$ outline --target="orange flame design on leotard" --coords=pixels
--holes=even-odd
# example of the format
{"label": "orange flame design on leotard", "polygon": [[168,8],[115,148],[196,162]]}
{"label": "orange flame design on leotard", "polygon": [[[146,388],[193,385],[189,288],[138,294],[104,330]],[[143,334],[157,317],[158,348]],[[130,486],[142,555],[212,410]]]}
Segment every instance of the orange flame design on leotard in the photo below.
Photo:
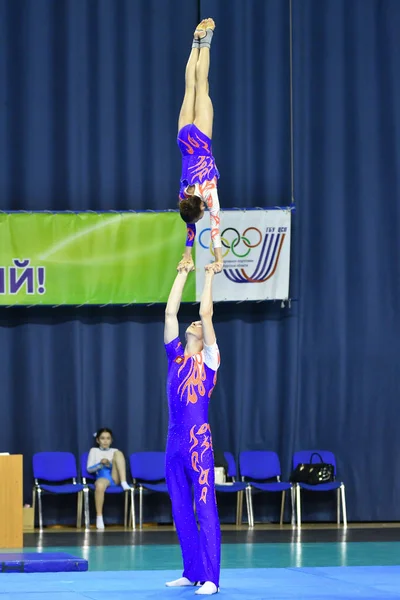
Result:
{"label": "orange flame design on leotard", "polygon": [[199,443],[195,435],[194,430],[196,426],[194,425],[190,431],[190,442],[193,442],[192,446],[191,446],[189,451],[191,452],[193,448],[195,448],[198,444]]}
{"label": "orange flame design on leotard", "polygon": [[200,146],[200,145],[192,136],[188,135],[188,140],[191,145],[196,148],[199,148]]}
{"label": "orange flame design on leotard", "polygon": [[196,136],[198,140],[204,149],[205,150],[208,152],[210,152],[209,145],[205,140],[202,140],[196,133]]}
{"label": "orange flame design on leotard", "polygon": [[[190,441],[192,444],[189,451],[191,454],[191,465],[194,471],[198,472],[200,467],[200,473],[198,477],[198,482],[202,487],[199,501],[206,503],[207,499],[207,491],[210,484],[209,483],[208,478],[210,469],[203,469],[201,465],[204,453],[208,450],[212,450],[212,442],[210,425],[207,423],[203,423],[195,432],[196,426],[194,424],[190,431]],[[200,456],[200,461],[198,451],[192,451],[199,443],[197,436],[204,436],[202,441],[201,448],[204,448]]]}
{"label": "orange flame design on leotard", "polygon": [[208,488],[207,487],[203,487],[202,490],[200,500],[201,501],[205,503],[206,503],[207,495]]}
{"label": "orange flame design on leotard", "polygon": [[210,427],[208,423],[204,423],[198,430],[196,433],[196,436],[199,435],[206,433],[208,431],[210,431]]}
{"label": "orange flame design on leotard", "polygon": [[213,168],[213,163],[210,157],[204,156],[200,156],[195,164],[188,168],[191,172],[192,177],[198,177],[200,182],[207,178]]}
{"label": "orange flame design on leotard", "polygon": [[218,229],[220,224],[220,218],[218,215],[212,214],[210,215],[210,219],[212,227],[214,227]]}
{"label": "orange flame design on leotard", "polygon": [[203,383],[207,377],[203,365],[203,358],[201,352],[192,356],[185,357],[184,363],[183,363],[178,372],[178,377],[189,359],[191,362],[189,372],[180,385],[177,392],[180,393],[181,400],[183,399],[183,395],[187,390],[187,404],[191,403],[193,404],[197,403],[198,399],[197,393],[201,396],[205,396],[205,388]]}
{"label": "orange flame design on leotard", "polygon": [[191,457],[192,461],[191,463],[194,470],[198,472],[199,471],[198,466],[197,467],[199,461],[198,456],[198,452],[193,452]]}
{"label": "orange flame design on leotard", "polygon": [[204,144],[204,143],[201,139],[196,136],[198,138],[199,142],[190,135],[188,135],[188,141],[182,140],[182,139],[178,137],[178,139],[181,143],[185,145],[186,149],[189,154],[193,154],[194,153],[194,149],[192,148],[199,148],[200,146],[199,141],[202,145],[204,149],[208,151],[208,143]]}
{"label": "orange flame design on leotard", "polygon": [[194,152],[194,151],[191,145],[186,142],[187,141],[180,139],[182,138],[178,138],[179,141],[183,144],[184,144],[189,154],[193,154]]}
{"label": "orange flame design on leotard", "polygon": [[[208,394],[209,399],[210,398],[217,381],[217,370],[214,375],[213,381],[213,385]],[[218,365],[220,362],[220,358],[218,353]]]}
{"label": "orange flame design on leotard", "polygon": [[211,180],[207,180],[200,184],[199,187],[201,193],[206,202],[207,206],[210,211],[211,238],[213,240],[220,235],[220,219],[219,212],[218,208],[214,206],[214,200],[213,196],[212,191],[216,189],[217,185],[217,178],[215,177]]}
{"label": "orange flame design on leotard", "polygon": [[208,485],[208,479],[209,469],[203,469],[200,465],[200,470],[201,470],[199,478],[199,481],[200,485]]}
{"label": "orange flame design on leotard", "polygon": [[208,449],[212,448],[212,445],[206,435],[201,446],[204,449],[201,454],[201,461],[203,457],[203,455]]}
{"label": "orange flame design on leotard", "polygon": [[[199,184],[199,188],[202,195],[202,196],[206,196],[207,194],[205,193],[209,192],[217,187],[217,178],[215,177],[211,180],[206,179],[203,183]],[[209,195],[207,202],[208,206],[210,206],[211,195]]]}

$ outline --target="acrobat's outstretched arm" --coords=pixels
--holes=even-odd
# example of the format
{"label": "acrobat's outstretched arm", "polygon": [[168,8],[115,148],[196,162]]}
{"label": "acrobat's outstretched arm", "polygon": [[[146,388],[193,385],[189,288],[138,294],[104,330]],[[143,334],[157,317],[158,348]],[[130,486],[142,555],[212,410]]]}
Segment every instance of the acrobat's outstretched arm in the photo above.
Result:
{"label": "acrobat's outstretched arm", "polygon": [[200,187],[202,195],[210,213],[210,220],[211,238],[215,256],[215,273],[221,272],[223,267],[222,246],[220,231],[220,205],[218,195],[216,178],[211,181],[206,181],[204,185]]}
{"label": "acrobat's outstretched arm", "polygon": [[186,282],[188,274],[194,267],[185,266],[180,268],[174,282],[170,292],[166,308],[165,314],[164,343],[167,344],[179,336],[179,325],[177,317],[179,310],[183,292]]}
{"label": "acrobat's outstretched arm", "polygon": [[207,346],[212,346],[216,343],[216,338],[212,320],[213,314],[212,284],[216,269],[216,264],[207,265],[206,269],[203,292],[202,293],[199,313],[202,323],[204,344]]}
{"label": "acrobat's outstretched arm", "polygon": [[[192,250],[194,243],[196,235],[196,227],[195,223],[186,223],[187,229],[187,234],[186,238],[184,254],[183,255],[182,260],[177,267],[179,268],[185,265],[193,265]],[[180,197],[180,201],[184,199]]]}

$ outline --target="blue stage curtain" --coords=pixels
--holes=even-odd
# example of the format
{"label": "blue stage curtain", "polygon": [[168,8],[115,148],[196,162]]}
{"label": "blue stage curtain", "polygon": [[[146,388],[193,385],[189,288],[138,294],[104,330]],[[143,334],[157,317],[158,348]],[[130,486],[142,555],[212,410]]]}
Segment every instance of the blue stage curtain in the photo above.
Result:
{"label": "blue stage curtain", "polygon": [[[275,304],[216,305],[216,329],[221,352],[221,370],[209,410],[215,447],[228,450],[273,449],[280,454],[284,478],[290,475],[292,452],[314,446],[334,451],[348,491],[348,516],[353,521],[399,520],[400,469],[397,458],[397,403],[400,391],[398,360],[400,347],[399,208],[400,121],[400,3],[396,0],[292,0],[293,45],[294,186],[296,205],[292,259],[292,309]],[[220,199],[224,207],[286,205],[291,202],[290,87],[290,4],[284,0],[142,0],[34,0],[0,0],[0,209],[14,209],[160,209],[176,206],[181,161],[175,140],[178,113],[184,90],[184,71],[197,18],[215,17],[217,28],[212,45],[210,89],[215,108],[214,151],[221,172]],[[101,425],[115,429],[116,445],[126,452],[164,449],[168,414],[165,395],[166,362],[162,345],[163,307],[0,310],[1,449],[25,454],[25,497],[30,498],[32,453],[43,450],[69,450],[77,455],[90,447],[94,430]],[[304,518],[334,519],[334,506],[304,503]],[[196,317],[197,306],[182,308],[182,327]],[[271,518],[268,509],[260,509],[261,518]]]}

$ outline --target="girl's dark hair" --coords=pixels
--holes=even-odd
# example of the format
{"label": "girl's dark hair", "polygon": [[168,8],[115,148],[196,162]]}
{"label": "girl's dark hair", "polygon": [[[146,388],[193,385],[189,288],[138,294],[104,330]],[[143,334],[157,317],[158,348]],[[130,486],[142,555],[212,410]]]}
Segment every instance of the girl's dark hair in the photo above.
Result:
{"label": "girl's dark hair", "polygon": [[97,440],[103,432],[104,433],[109,433],[113,439],[113,434],[111,429],[107,428],[100,428],[94,435],[97,443]]}
{"label": "girl's dark hair", "polygon": [[202,210],[202,199],[196,195],[189,196],[190,197],[180,201],[178,205],[179,207],[181,218],[187,223],[191,223],[199,218],[201,214]]}

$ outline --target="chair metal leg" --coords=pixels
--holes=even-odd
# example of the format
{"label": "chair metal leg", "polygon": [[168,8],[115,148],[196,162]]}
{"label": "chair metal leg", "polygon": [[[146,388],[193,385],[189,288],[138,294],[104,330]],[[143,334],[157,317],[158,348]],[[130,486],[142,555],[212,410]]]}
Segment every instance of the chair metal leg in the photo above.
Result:
{"label": "chair metal leg", "polygon": [[139,528],[142,529],[143,525],[143,487],[141,486],[139,486]]}
{"label": "chair metal leg", "polygon": [[254,526],[254,516],[253,511],[252,500],[251,487],[247,485],[246,490],[246,500],[247,506],[248,520],[249,528],[253,528]]}
{"label": "chair metal leg", "polygon": [[135,499],[134,490],[135,489],[131,488],[130,493],[130,500],[131,504],[130,509],[130,520],[132,525],[132,529],[135,530],[136,529],[136,525],[135,506]]}
{"label": "chair metal leg", "polygon": [[280,520],[280,526],[284,525],[283,524],[283,520],[285,503],[285,498],[286,494],[285,489],[282,493],[281,507]]}
{"label": "chair metal leg", "polygon": [[347,511],[346,504],[345,491],[345,487],[343,483],[340,488],[341,494],[342,505],[343,523],[344,527],[348,528],[347,527]]}
{"label": "chair metal leg", "polygon": [[341,501],[340,494],[340,489],[339,487],[336,491],[337,501],[337,525],[340,525],[340,505]]}
{"label": "chair metal leg", "polygon": [[89,503],[89,490],[88,488],[84,488],[83,494],[84,500],[84,521],[85,529],[87,532],[90,528],[90,524]]}
{"label": "chair metal leg", "polygon": [[295,505],[296,505],[295,498],[295,488],[292,484],[291,488],[290,493],[291,491],[291,524],[293,528],[296,524]]}
{"label": "chair metal leg", "polygon": [[251,514],[249,506],[249,492],[247,487],[246,486],[245,493],[246,503],[246,507],[248,523],[248,526],[250,529],[251,525]]}
{"label": "chair metal leg", "polygon": [[297,527],[300,528],[301,526],[301,500],[300,487],[297,483],[296,488],[296,511],[297,523]]}
{"label": "chair metal leg", "polygon": [[238,526],[242,525],[243,502],[243,491],[239,491],[237,494],[236,518],[236,526]]}
{"label": "chair metal leg", "polygon": [[249,487],[249,498],[250,502],[249,503],[250,511],[251,527],[254,528],[254,514],[252,498],[252,490],[250,486]]}
{"label": "chair metal leg", "polygon": [[35,517],[36,499],[36,486],[34,486],[32,492],[32,499],[33,517],[33,525],[35,528]]}
{"label": "chair metal leg", "polygon": [[39,517],[39,530],[42,531],[43,531],[43,524],[42,505],[42,490],[39,488],[37,488],[38,505]]}
{"label": "chair metal leg", "polygon": [[128,497],[129,491],[125,491],[124,494],[124,528],[127,528],[128,520],[128,502],[129,498]]}
{"label": "chair metal leg", "polygon": [[82,524],[82,508],[83,494],[82,492],[78,492],[77,497],[77,517],[76,526],[79,530],[80,529]]}

